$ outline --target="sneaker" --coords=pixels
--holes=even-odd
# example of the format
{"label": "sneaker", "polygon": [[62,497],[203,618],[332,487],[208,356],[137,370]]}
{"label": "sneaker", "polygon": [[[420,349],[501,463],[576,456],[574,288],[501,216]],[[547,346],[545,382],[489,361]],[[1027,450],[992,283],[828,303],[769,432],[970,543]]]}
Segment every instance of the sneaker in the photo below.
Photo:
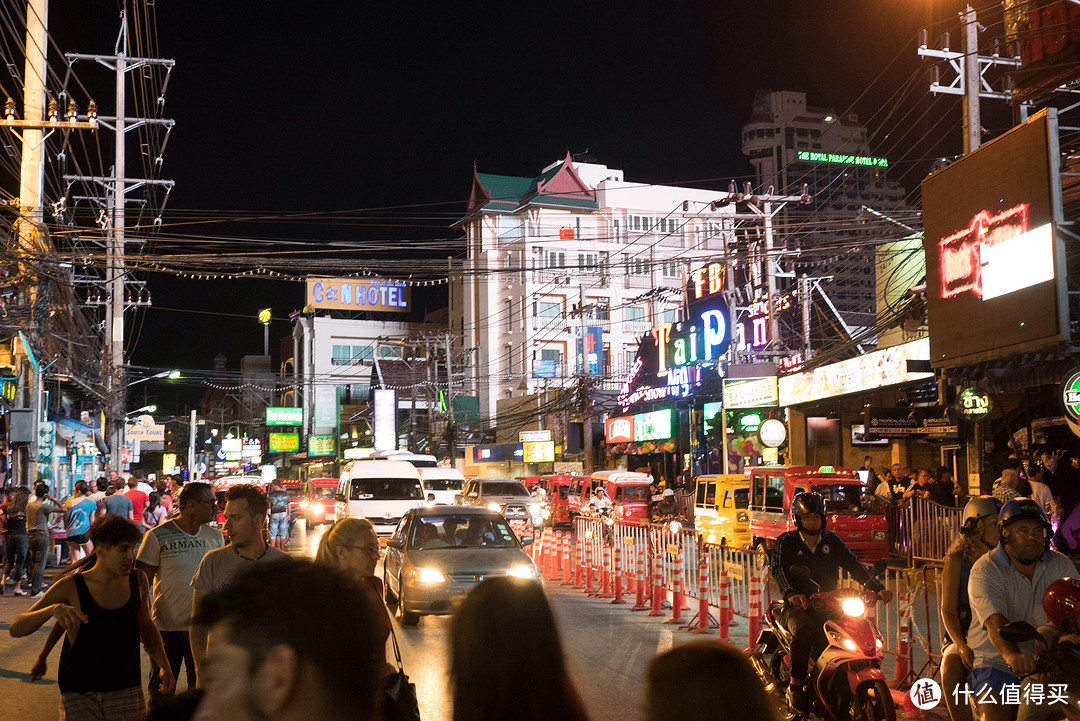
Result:
{"label": "sneaker", "polygon": [[809,712],[809,698],[802,685],[789,685],[787,692],[787,702],[793,711],[800,714],[805,714]]}
{"label": "sneaker", "polygon": [[46,594],[43,590],[36,593],[30,594],[29,598],[36,599],[41,598]]}

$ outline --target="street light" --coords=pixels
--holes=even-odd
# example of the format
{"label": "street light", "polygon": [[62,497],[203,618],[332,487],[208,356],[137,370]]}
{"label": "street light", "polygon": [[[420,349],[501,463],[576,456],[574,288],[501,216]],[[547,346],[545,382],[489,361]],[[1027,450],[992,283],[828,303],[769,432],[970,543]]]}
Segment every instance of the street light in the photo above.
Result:
{"label": "street light", "polygon": [[138,379],[126,384],[126,387],[130,387],[136,384],[159,378],[179,379],[182,376],[179,370],[173,369],[175,370],[167,370],[148,377]]}
{"label": "street light", "polygon": [[154,404],[150,404],[130,412],[125,415],[125,417],[133,416],[143,412],[153,413],[157,411],[157,406]]}

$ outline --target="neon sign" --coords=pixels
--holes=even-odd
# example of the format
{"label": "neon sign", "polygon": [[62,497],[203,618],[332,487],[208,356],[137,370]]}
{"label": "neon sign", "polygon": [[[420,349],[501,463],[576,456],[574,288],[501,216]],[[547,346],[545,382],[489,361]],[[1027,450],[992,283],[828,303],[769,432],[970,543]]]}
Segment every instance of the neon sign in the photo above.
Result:
{"label": "neon sign", "polygon": [[881,167],[888,167],[888,163],[887,159],[874,157],[801,150],[796,152],[798,160],[803,161],[833,163],[849,165]]}
{"label": "neon sign", "polygon": [[941,276],[941,298],[950,298],[968,291],[983,299],[983,275],[986,271],[982,257],[986,249],[1020,236],[1028,231],[1028,215],[1030,204],[1022,203],[996,214],[984,210],[979,212],[971,220],[968,227],[938,240],[940,252],[939,264]]}

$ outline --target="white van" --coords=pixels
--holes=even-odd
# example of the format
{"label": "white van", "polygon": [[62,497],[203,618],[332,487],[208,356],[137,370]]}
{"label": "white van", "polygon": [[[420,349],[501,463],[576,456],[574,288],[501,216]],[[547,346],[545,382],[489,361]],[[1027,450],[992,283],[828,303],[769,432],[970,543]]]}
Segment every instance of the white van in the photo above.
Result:
{"label": "white van", "polygon": [[367,518],[374,526],[381,543],[394,532],[402,516],[410,509],[424,504],[424,494],[419,472],[411,463],[398,460],[358,460],[351,463],[342,474],[337,493],[335,507],[338,518],[348,517]]}
{"label": "white van", "polygon": [[420,467],[419,470],[425,498],[433,497],[435,505],[453,505],[455,495],[460,494],[465,482],[463,474],[456,469],[440,467]]}

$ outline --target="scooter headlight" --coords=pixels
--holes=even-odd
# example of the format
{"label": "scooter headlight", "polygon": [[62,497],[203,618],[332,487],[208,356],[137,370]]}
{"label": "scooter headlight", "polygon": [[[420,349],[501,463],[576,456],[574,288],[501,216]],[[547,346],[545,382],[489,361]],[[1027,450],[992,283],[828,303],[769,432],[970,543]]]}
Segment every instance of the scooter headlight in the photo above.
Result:
{"label": "scooter headlight", "polygon": [[681,524],[677,521],[673,520],[668,525],[668,529],[671,533],[676,534],[680,532],[681,528]]}
{"label": "scooter headlight", "polygon": [[844,648],[850,651],[856,651],[856,644],[850,639],[844,639],[843,644]]}
{"label": "scooter headlight", "polygon": [[[864,602],[860,598],[854,597],[848,597],[843,600],[842,605],[842,610],[846,615],[854,617],[863,617],[866,609]],[[852,644],[852,650],[854,650],[854,644]]]}

